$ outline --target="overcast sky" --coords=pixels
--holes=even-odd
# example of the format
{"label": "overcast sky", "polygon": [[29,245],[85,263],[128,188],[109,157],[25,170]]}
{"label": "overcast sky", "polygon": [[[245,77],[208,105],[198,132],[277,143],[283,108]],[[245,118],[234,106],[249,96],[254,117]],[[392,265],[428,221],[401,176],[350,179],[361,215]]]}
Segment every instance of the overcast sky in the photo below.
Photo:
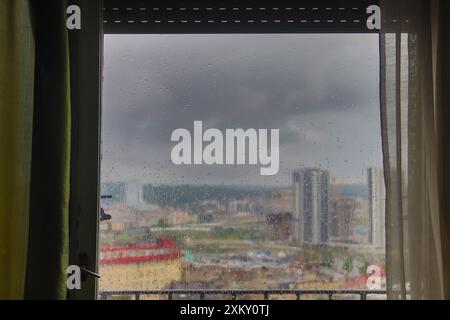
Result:
{"label": "overcast sky", "polygon": [[[379,73],[378,34],[344,35],[268,34],[242,35],[105,35],[102,140],[102,181],[134,181],[157,184],[184,184],[193,183],[267,185],[290,185],[293,170],[304,167],[319,167],[330,170],[331,176],[365,182],[367,166],[382,166],[379,108]],[[280,174],[273,176],[259,176],[259,166],[174,166],[170,160],[170,152],[175,143],[170,141],[171,132],[179,127],[193,131],[193,120],[202,120],[205,128],[253,128],[280,129]]]}

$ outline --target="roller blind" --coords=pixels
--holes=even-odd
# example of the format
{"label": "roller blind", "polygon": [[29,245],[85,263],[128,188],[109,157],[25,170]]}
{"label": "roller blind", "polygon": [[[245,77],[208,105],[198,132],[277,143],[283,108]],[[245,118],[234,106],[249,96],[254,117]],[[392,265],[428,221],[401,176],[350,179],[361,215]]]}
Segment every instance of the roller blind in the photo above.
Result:
{"label": "roller blind", "polygon": [[133,0],[104,0],[104,33],[111,33],[317,33],[357,33],[378,32],[367,28],[367,7],[378,4],[378,1],[358,0],[332,1],[328,0],[310,1],[273,1],[269,2],[255,1],[158,1]]}

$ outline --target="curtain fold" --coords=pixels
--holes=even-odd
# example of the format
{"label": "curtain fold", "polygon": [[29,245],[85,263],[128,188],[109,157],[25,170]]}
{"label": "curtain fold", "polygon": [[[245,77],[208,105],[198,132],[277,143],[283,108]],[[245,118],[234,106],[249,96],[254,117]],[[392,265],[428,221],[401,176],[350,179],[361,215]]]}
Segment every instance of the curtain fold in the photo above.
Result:
{"label": "curtain fold", "polygon": [[29,222],[30,226],[29,235],[25,298],[32,299],[66,299],[66,271],[68,263],[68,221],[69,211],[71,116],[70,103],[70,85],[68,32],[66,26],[66,1],[36,1],[30,1],[31,5],[36,48],[35,90],[31,178],[30,205]]}
{"label": "curtain fold", "polygon": [[443,254],[442,260],[443,270],[443,294],[445,299],[450,299],[450,200],[450,149],[449,145],[450,137],[450,59],[450,1],[440,1],[439,6],[439,11],[433,14],[439,17],[435,23],[437,29],[435,58],[439,67],[435,71],[436,83],[435,93],[437,109],[436,113],[437,125],[436,131],[438,136],[438,145],[441,146],[439,157],[439,189],[443,195],[440,200],[440,207],[442,211],[440,223],[441,246]]}
{"label": "curtain fold", "polygon": [[34,59],[34,44],[28,4],[28,0],[1,0],[0,5],[0,299],[18,299],[23,297],[25,280],[28,231],[28,213],[31,153],[33,109]]}
{"label": "curtain fold", "polygon": [[[445,188],[448,184],[447,180],[442,179],[445,168],[443,154],[448,147],[443,137],[442,117],[448,103],[450,83],[441,73],[444,64],[443,51],[449,44],[448,31],[444,30],[443,21],[450,13],[447,1],[431,0],[408,0],[392,1],[382,0],[380,4],[383,17],[382,30],[380,34],[382,125],[384,162],[387,195],[386,204],[386,260],[388,280],[388,294],[391,299],[436,299],[449,298],[447,275],[449,254],[448,249],[448,227],[444,224],[448,217],[448,206],[445,201]],[[446,31],[448,37],[442,37]]]}
{"label": "curtain fold", "polygon": [[66,270],[68,262],[68,230],[70,170],[70,142],[71,124],[68,32],[66,26],[66,1],[10,0],[0,0],[0,299],[66,299]]}

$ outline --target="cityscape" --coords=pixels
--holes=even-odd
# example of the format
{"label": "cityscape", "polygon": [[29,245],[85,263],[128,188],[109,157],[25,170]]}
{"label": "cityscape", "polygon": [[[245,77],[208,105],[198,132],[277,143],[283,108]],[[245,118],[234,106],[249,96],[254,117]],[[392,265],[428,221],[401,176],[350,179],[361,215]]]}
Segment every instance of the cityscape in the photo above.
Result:
{"label": "cityscape", "polygon": [[330,171],[317,168],[304,168],[292,172],[292,185],[285,187],[264,187],[213,185],[158,185],[114,182],[102,183],[102,194],[109,196],[102,201],[102,207],[112,218],[101,223],[100,248],[100,291],[139,290],[256,289],[272,290],[285,289],[321,290],[342,289],[367,290],[367,268],[372,265],[379,267],[384,278],[384,252],[385,224],[384,199],[385,195],[383,169],[371,166],[367,171],[367,184],[346,183],[330,176]]}

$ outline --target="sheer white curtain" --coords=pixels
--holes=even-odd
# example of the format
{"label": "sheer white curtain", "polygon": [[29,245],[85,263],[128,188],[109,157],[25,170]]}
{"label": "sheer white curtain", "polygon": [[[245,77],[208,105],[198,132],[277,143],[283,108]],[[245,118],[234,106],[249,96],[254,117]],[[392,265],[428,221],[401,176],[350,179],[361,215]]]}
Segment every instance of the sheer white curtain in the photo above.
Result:
{"label": "sheer white curtain", "polygon": [[381,0],[380,4],[383,23],[380,36],[382,127],[386,190],[386,259],[388,295],[392,299],[436,299],[449,298],[448,260],[449,256],[448,199],[448,172],[446,160],[450,142],[444,140],[448,136],[446,120],[450,119],[448,115],[450,84],[448,75],[449,45],[449,35],[450,27],[446,15],[450,14],[449,1],[417,0],[403,0],[395,1]]}

